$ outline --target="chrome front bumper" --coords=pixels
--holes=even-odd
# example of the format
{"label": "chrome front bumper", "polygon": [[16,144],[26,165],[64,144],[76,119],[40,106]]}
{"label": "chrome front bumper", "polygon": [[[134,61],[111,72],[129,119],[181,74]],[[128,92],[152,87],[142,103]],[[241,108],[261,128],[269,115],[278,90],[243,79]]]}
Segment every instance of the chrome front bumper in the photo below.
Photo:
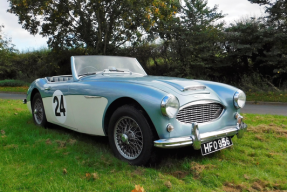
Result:
{"label": "chrome front bumper", "polygon": [[242,121],[243,117],[238,114],[237,115],[239,116],[236,116],[237,120],[238,123],[237,123],[236,127],[232,126],[226,127],[224,129],[217,131],[209,132],[200,134],[198,129],[198,125],[197,123],[193,123],[192,134],[191,136],[179,137],[178,138],[162,139],[154,141],[154,145],[155,147],[164,148],[175,148],[182,147],[190,145],[193,145],[194,149],[199,150],[201,147],[201,143],[203,143],[214,140],[215,139],[227,136],[230,136],[237,135],[238,138],[242,138],[244,133],[247,129],[247,125]]}

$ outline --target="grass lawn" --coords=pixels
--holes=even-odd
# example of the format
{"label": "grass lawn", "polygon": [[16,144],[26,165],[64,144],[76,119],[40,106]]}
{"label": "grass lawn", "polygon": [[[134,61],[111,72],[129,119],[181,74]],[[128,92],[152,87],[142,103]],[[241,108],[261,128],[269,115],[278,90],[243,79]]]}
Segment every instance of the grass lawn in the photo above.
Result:
{"label": "grass lawn", "polygon": [[107,138],[85,135],[56,126],[51,126],[47,129],[35,126],[26,106],[20,101],[0,99],[0,191],[130,191],[135,189],[135,185],[139,185],[147,191],[244,191],[277,190],[287,190],[287,118],[283,116],[242,114],[246,117],[246,122],[249,126],[249,130],[243,139],[232,138],[234,145],[229,148],[204,157],[202,157],[199,151],[195,151],[190,147],[171,150],[159,150],[162,161],[151,167],[141,167],[131,166],[126,163],[114,158],[109,147]]}
{"label": "grass lawn", "polygon": [[246,92],[247,97],[247,101],[256,101],[273,102],[287,102],[287,92]]}

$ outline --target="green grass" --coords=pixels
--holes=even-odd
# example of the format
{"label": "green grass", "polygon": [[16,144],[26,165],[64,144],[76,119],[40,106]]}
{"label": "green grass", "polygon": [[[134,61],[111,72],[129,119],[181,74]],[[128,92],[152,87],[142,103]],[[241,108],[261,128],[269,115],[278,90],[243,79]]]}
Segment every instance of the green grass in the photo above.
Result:
{"label": "green grass", "polygon": [[283,116],[243,114],[250,129],[243,139],[232,138],[234,145],[229,148],[204,157],[201,156],[199,151],[195,151],[190,147],[179,149],[158,151],[162,159],[161,163],[151,167],[140,167],[132,166],[113,157],[109,147],[107,138],[85,135],[56,126],[51,126],[47,129],[35,126],[31,115],[21,101],[7,100],[0,99],[0,191],[131,191],[138,185],[142,186],[147,191],[218,191],[243,190],[247,191],[266,190],[287,190],[287,147],[287,118]]}
{"label": "green grass", "polygon": [[247,101],[256,101],[273,102],[287,102],[287,92],[272,92],[268,91],[270,92],[246,92],[247,97]]}

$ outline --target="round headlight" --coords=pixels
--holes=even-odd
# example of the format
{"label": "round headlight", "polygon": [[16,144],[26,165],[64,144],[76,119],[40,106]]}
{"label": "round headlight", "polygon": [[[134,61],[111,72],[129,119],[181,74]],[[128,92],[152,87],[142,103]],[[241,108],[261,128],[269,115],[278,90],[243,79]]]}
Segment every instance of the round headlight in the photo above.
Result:
{"label": "round headlight", "polygon": [[234,104],[236,108],[243,108],[245,104],[246,100],[246,96],[244,92],[240,90],[238,90],[234,95]]}
{"label": "round headlight", "polygon": [[161,108],[162,114],[170,118],[171,118],[175,117],[179,109],[179,102],[177,98],[173,95],[169,94],[170,95],[165,96],[162,101],[161,104]]}

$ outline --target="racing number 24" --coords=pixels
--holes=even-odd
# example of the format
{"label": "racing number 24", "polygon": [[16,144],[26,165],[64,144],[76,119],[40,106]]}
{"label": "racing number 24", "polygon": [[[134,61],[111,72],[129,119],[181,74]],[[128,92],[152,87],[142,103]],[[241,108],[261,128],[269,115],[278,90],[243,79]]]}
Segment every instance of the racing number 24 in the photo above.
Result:
{"label": "racing number 24", "polygon": [[61,95],[60,104],[60,112],[58,112],[59,105],[59,101],[57,96],[54,96],[53,101],[54,104],[56,101],[57,105],[56,103],[55,113],[55,116],[61,116],[61,112],[63,112],[64,117],[65,115],[66,110],[65,108],[63,100],[63,95]]}

